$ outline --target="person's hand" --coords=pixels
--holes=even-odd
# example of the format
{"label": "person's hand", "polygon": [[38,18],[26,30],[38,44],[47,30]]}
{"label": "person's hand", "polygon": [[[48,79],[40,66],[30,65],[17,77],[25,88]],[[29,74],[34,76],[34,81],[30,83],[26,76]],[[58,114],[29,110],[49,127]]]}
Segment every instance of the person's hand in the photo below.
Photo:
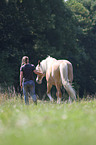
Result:
{"label": "person's hand", "polygon": [[22,90],[22,84],[20,84],[21,92]]}
{"label": "person's hand", "polygon": [[21,86],[21,92],[22,90],[22,84]]}

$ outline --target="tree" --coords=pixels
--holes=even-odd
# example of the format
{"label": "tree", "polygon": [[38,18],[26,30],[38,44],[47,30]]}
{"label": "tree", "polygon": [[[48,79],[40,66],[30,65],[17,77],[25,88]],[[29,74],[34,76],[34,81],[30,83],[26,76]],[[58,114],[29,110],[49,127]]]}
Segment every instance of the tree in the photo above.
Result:
{"label": "tree", "polygon": [[[79,84],[80,82],[80,91],[83,96],[84,93],[84,89],[87,93],[94,94],[96,91],[95,87],[96,85],[96,78],[95,76],[96,72],[96,68],[95,64],[96,60],[95,61],[96,49],[95,42],[96,34],[94,30],[96,20],[94,19],[96,16],[95,9],[94,9],[96,6],[96,2],[94,0],[90,1],[92,0],[85,1],[87,0],[69,0],[68,5],[71,6],[73,13],[74,11],[75,17],[76,17],[78,21],[77,30],[77,34],[79,46],[79,49],[83,49],[85,51],[82,51],[81,56],[81,63],[79,69],[80,73],[81,71],[80,79],[81,77]],[[93,71],[94,69],[94,73]],[[83,73],[83,77],[82,75]]]}

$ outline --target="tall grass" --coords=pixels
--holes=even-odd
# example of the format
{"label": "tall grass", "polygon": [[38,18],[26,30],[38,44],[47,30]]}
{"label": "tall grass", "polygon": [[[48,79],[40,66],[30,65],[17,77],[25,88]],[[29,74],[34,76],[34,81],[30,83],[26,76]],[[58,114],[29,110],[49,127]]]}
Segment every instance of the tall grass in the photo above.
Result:
{"label": "tall grass", "polygon": [[79,102],[73,103],[71,104],[63,102],[62,104],[59,104],[41,101],[38,100],[38,104],[37,106],[33,104],[32,100],[30,101],[30,105],[26,106],[20,99],[19,95],[14,94],[14,96],[8,97],[10,95],[6,93],[2,94],[0,94],[0,145],[95,145],[96,143],[96,100],[88,100],[86,101],[82,100]]}

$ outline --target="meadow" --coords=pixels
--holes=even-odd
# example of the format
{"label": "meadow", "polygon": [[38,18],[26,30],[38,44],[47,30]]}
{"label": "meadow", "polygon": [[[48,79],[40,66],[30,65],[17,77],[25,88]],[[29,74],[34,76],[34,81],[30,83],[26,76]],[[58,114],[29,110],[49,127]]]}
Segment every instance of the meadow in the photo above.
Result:
{"label": "meadow", "polygon": [[62,102],[61,104],[51,103],[48,101],[39,101],[38,99],[38,106],[34,105],[32,101],[30,101],[30,105],[26,106],[23,101],[20,100],[20,97],[13,95],[9,100],[6,96],[9,94],[0,94],[0,145],[53,145],[95,145],[96,143],[96,101],[94,97],[94,99],[84,100],[84,99],[78,102],[71,103]]}

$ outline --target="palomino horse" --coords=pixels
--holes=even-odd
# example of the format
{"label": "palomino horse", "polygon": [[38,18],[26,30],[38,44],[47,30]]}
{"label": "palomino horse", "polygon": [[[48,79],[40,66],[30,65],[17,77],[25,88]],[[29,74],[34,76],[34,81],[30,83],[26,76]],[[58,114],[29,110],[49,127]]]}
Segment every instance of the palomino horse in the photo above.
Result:
{"label": "palomino horse", "polygon": [[36,82],[39,84],[43,83],[42,82],[43,77],[46,76],[47,84],[47,94],[51,102],[52,100],[53,102],[53,97],[52,99],[51,94],[50,92],[53,85],[55,85],[57,90],[56,97],[57,95],[57,103],[60,103],[61,101],[62,94],[61,93],[61,86],[63,85],[70,97],[70,99],[75,100],[76,98],[76,94],[74,88],[73,90],[71,83],[72,85],[73,77],[73,69],[72,65],[69,61],[65,60],[56,60],[56,59],[49,56],[46,59],[38,63],[37,67],[36,65],[36,70],[37,70],[43,73],[43,75],[37,75]]}

